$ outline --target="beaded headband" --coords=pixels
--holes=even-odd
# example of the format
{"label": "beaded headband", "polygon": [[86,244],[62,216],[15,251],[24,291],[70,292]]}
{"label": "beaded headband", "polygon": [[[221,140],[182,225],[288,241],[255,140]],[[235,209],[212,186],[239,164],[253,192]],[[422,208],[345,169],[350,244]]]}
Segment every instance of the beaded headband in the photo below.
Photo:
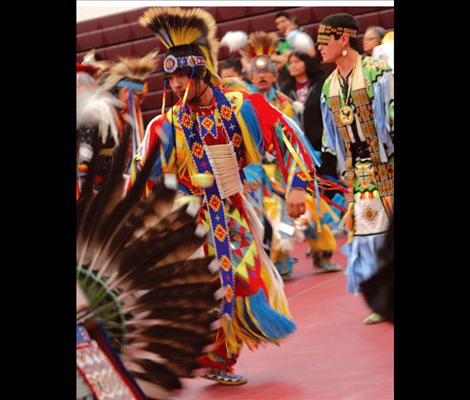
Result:
{"label": "beaded headband", "polygon": [[271,72],[275,74],[276,72],[276,68],[274,64],[271,60],[269,56],[265,55],[258,55],[260,56],[255,56],[251,62],[252,67],[252,71],[261,72]]}
{"label": "beaded headband", "polygon": [[168,55],[164,60],[163,66],[165,73],[171,73],[175,72],[178,68],[204,66],[206,65],[206,59],[202,56],[194,56],[192,55],[180,57],[176,57],[172,55]]}

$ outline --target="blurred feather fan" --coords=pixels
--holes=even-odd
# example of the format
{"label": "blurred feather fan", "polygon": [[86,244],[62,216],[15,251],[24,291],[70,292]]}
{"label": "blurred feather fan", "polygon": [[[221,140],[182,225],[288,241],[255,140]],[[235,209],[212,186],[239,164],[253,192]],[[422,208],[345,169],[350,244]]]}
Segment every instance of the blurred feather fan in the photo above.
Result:
{"label": "blurred feather fan", "polygon": [[[202,355],[205,347],[213,343],[217,314],[212,311],[219,306],[214,293],[221,287],[213,257],[190,258],[206,240],[205,234],[201,235],[194,213],[175,204],[176,188],[176,177],[168,175],[158,183],[146,199],[140,199],[158,153],[157,146],[153,149],[129,192],[123,197],[124,182],[123,173],[130,136],[128,132],[122,139],[108,178],[100,192],[95,192],[91,183],[94,178],[92,166],[77,204],[77,276],[80,287],[87,299],[88,306],[77,315],[77,322],[85,322],[95,319],[103,321],[114,347],[119,351],[125,367],[130,372],[149,399],[166,398],[176,389],[181,388],[181,378],[191,376],[200,366],[195,360]],[[100,149],[95,149],[91,167],[95,162]]]}

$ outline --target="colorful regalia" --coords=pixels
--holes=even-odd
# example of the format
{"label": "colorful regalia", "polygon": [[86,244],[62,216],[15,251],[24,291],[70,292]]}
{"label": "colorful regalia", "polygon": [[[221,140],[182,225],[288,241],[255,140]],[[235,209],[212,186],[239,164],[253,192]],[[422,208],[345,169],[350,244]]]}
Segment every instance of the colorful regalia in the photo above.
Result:
{"label": "colorful regalia", "polygon": [[[78,111],[77,124],[79,135],[79,147],[77,190],[78,192],[87,175],[90,161],[93,155],[93,139],[101,141],[98,152],[100,152],[96,167],[95,180],[96,187],[100,188],[107,175],[111,165],[113,155],[123,131],[123,126],[118,111],[119,101],[108,93],[102,90],[95,78],[111,67],[112,63],[108,61],[102,61],[98,62],[94,60],[94,52],[90,52],[84,58],[84,64],[77,64],[77,107]],[[86,76],[83,71],[88,72]]]}
{"label": "colorful regalia", "polygon": [[[118,142],[118,133],[114,126],[109,127],[109,122],[113,117],[113,110],[115,106],[109,97],[101,93],[99,82],[108,72],[114,63],[108,60],[97,60],[96,50],[91,50],[84,57],[82,63],[77,64],[77,105],[78,111],[81,117],[77,119],[77,128],[79,132],[78,140],[79,152],[77,175],[77,194],[86,177],[90,161],[92,157],[93,138],[101,137],[102,145],[99,150],[101,152],[97,167],[96,179],[95,183],[99,188],[110,166],[112,153]],[[84,108],[86,104],[87,109]]]}
{"label": "colorful regalia", "polygon": [[[258,164],[251,163],[245,168],[251,187],[255,190],[264,189],[264,211],[273,228],[272,249],[271,257],[281,275],[286,277],[290,276],[297,259],[289,256],[294,247],[294,237],[305,240],[311,249],[318,266],[322,266],[329,261],[329,257],[318,257],[325,252],[332,253],[336,248],[336,241],[327,224],[338,220],[337,216],[319,195],[316,200],[309,196],[307,200],[307,213],[297,221],[288,216],[285,202],[286,186],[278,160],[267,151],[263,156],[263,168]],[[241,40],[242,35],[235,32],[228,32],[222,40],[233,50],[239,50],[243,57],[249,61],[252,73],[271,72],[275,77],[277,74],[276,67],[270,57],[276,53],[278,39],[275,33],[257,32],[251,33],[245,41]],[[292,104],[292,100],[273,85],[264,96],[269,103],[284,114],[287,119],[295,119],[295,114]],[[249,90],[254,93],[261,93],[254,84],[247,84]],[[312,146],[308,146],[309,152],[314,153]],[[324,215],[325,210],[332,212]],[[314,158],[318,167],[318,158]],[[326,228],[321,229],[324,223]],[[321,215],[319,208],[321,202]],[[295,123],[291,121],[291,126]],[[304,139],[307,143],[309,139]],[[303,132],[299,133],[304,136]]]}
{"label": "colorful regalia", "polygon": [[393,87],[393,75],[390,67],[381,61],[358,55],[356,63],[347,81],[347,87],[342,88],[338,68],[328,77],[323,86],[321,102],[325,132],[324,137],[324,147],[336,155],[338,162],[338,168],[350,190],[348,198],[348,210],[343,220],[345,226],[350,233],[349,242],[345,249],[348,255],[348,264],[346,272],[348,279],[348,291],[356,293],[360,291],[359,284],[374,274],[377,269],[376,253],[383,240],[393,210],[393,179],[394,175],[393,160],[393,112],[394,108]]}
{"label": "colorful regalia", "polygon": [[[262,246],[263,228],[247,196],[249,189],[243,169],[251,162],[259,163],[266,149],[281,161],[286,188],[313,189],[314,163],[303,144],[303,138],[282,114],[266,102],[262,95],[244,93],[220,87],[215,65],[217,46],[215,38],[215,21],[209,13],[199,9],[183,10],[179,8],[154,8],[147,11],[140,20],[142,25],[152,30],[168,51],[163,63],[165,71],[170,74],[176,71],[178,66],[203,65],[211,75],[213,101],[210,107],[203,109],[187,104],[186,95],[174,106],[152,120],[147,127],[139,164],[145,167],[150,150],[156,146],[158,150],[158,158],[154,164],[149,185],[166,171],[176,174],[180,191],[201,200],[200,218],[211,233],[204,247],[205,254],[216,256],[220,266],[219,270],[224,296],[220,311],[224,321],[217,335],[215,348],[200,358],[201,365],[230,373],[244,343],[252,349],[263,343],[277,343],[295,331],[280,276]],[[192,54],[190,49],[186,56],[177,58],[171,54],[171,48],[185,45],[204,55]]]}
{"label": "colorful regalia", "polygon": [[[87,174],[88,166],[93,154],[92,149],[92,141],[94,136],[97,136],[98,126],[90,121],[86,120],[84,121],[77,120],[77,146],[78,150],[77,159],[77,169],[76,194],[78,199],[82,183]],[[89,98],[98,90],[98,85],[94,77],[96,69],[94,66],[86,65],[82,63],[77,63],[76,70],[77,107],[80,111],[86,101],[84,97]]]}
{"label": "colorful regalia", "polygon": [[129,155],[126,170],[130,173],[130,168],[131,160],[135,157],[143,139],[144,133],[144,127],[141,109],[141,104],[148,91],[147,77],[156,69],[156,52],[152,52],[143,57],[139,58],[122,58],[114,65],[110,69],[108,74],[102,85],[102,89],[118,97],[121,102],[120,107],[114,110],[115,114],[113,120],[121,134],[126,130],[132,131],[132,142],[129,151]]}
{"label": "colorful regalia", "polygon": [[[331,154],[326,152],[321,153],[323,129],[322,116],[320,102],[322,87],[326,77],[322,72],[320,67],[315,67],[317,62],[305,52],[297,50],[292,55],[303,63],[308,80],[299,87],[293,77],[283,86],[283,90],[294,100],[293,105],[296,112],[296,119],[310,142],[321,164],[318,168],[318,173],[332,181],[338,182],[335,157]],[[329,191],[324,193],[330,202],[320,199],[322,212],[319,218],[315,216],[314,204],[309,202],[308,212],[296,221],[297,226],[303,233],[300,237],[304,236],[309,246],[308,254],[312,256],[314,266],[318,267],[327,272],[337,271],[341,270],[341,265],[331,263],[331,258],[336,247],[336,240],[331,230],[337,230],[344,205],[344,198],[339,192]],[[337,208],[338,204],[342,208]],[[317,228],[321,226],[321,231]]]}
{"label": "colorful regalia", "polygon": [[[271,60],[271,56],[276,53],[278,38],[275,33],[255,32],[249,35],[245,44],[240,48],[240,52],[244,58],[248,60],[251,66],[251,73],[269,72],[277,76],[276,64]],[[294,118],[295,114],[292,105],[292,100],[282,92],[276,89],[276,85],[272,85],[268,92],[264,94],[267,101],[290,118]],[[254,93],[260,93],[257,87],[252,83],[247,85],[249,90]]]}
{"label": "colorful regalia", "polygon": [[[129,172],[131,160],[135,156],[143,138],[144,130],[141,109],[142,98],[147,94],[147,85],[144,81],[155,68],[155,53],[152,52],[141,58],[122,58],[116,63],[101,61],[92,62],[89,55],[85,57],[88,63],[80,67],[95,72],[101,69],[101,85],[97,84],[90,73],[86,79],[81,70],[77,72],[77,102],[82,115],[79,122],[80,138],[80,149],[78,173],[79,177],[78,182],[79,187],[86,177],[92,153],[91,148],[95,131],[99,132],[102,143],[99,150],[100,154],[96,174],[96,188],[100,188],[108,173],[119,141],[126,130],[130,131],[132,135],[132,140],[128,151],[127,172]],[[106,70],[102,69],[105,62]]]}
{"label": "colorful regalia", "polygon": [[[277,166],[275,158],[264,153],[262,165],[252,163],[245,168],[248,177],[253,177],[249,184],[255,189],[259,187],[264,187],[263,205],[264,211],[273,229],[271,258],[282,276],[288,275],[292,272],[294,263],[298,260],[289,256],[293,247],[294,221],[288,216],[284,197],[286,192],[281,170]],[[276,52],[278,39],[276,33],[254,32],[249,35],[245,44],[241,47],[240,51],[243,57],[248,60],[251,66],[251,73],[270,72],[277,77],[276,67],[270,56]],[[267,101],[273,106],[290,118],[294,117],[291,99],[273,86],[269,87],[268,93],[262,93]],[[252,82],[246,85],[252,93],[261,93]]]}

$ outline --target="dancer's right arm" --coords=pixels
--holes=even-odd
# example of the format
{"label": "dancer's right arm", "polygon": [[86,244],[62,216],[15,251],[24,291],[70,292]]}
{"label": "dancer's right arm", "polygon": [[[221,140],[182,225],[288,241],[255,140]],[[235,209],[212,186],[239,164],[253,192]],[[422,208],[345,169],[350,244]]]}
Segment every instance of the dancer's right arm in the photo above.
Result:
{"label": "dancer's right arm", "polygon": [[172,129],[165,116],[156,116],[147,126],[144,138],[138,153],[134,158],[132,164],[132,169],[130,183],[128,189],[131,187],[135,180],[137,172],[142,168],[148,157],[152,148],[155,146],[159,147],[158,155],[151,172],[147,186],[147,190],[151,190],[158,177],[167,172],[175,172],[175,155],[176,151],[175,146],[175,136]]}

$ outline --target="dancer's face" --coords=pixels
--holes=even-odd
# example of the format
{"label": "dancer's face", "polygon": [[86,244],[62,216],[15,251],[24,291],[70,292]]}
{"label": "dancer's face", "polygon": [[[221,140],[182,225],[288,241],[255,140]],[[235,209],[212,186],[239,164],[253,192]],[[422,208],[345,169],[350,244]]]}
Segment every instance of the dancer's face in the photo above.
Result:
{"label": "dancer's face", "polygon": [[331,63],[336,61],[341,55],[343,48],[344,50],[345,37],[344,35],[337,40],[335,39],[334,35],[331,35],[328,44],[323,44],[317,45],[322,57],[324,63]]}
{"label": "dancer's face", "polygon": [[[129,97],[129,89],[128,87],[124,87],[119,90],[118,96],[119,100],[123,103],[124,109],[124,110],[128,111]],[[135,90],[132,91],[133,94],[133,98],[132,99],[134,104],[140,104],[142,101],[143,95],[142,93]]]}
{"label": "dancer's face", "polygon": [[[167,75],[168,80],[172,91],[181,99],[183,98],[185,90],[189,80],[189,76],[183,73],[175,73]],[[203,93],[207,85],[203,80],[192,79],[190,85],[188,94],[187,101],[189,101],[200,95]]]}
{"label": "dancer's face", "polygon": [[[182,98],[187,84],[189,80],[189,75],[182,73],[175,73],[173,74],[169,74],[167,77],[169,83],[172,91],[180,98]],[[190,87],[188,95],[190,99],[196,95],[195,90],[196,90],[194,81],[192,81]]]}
{"label": "dancer's face", "polygon": [[271,72],[254,72],[252,81],[256,88],[261,91],[265,91],[269,90],[271,86],[275,83],[276,79],[276,76]]}

